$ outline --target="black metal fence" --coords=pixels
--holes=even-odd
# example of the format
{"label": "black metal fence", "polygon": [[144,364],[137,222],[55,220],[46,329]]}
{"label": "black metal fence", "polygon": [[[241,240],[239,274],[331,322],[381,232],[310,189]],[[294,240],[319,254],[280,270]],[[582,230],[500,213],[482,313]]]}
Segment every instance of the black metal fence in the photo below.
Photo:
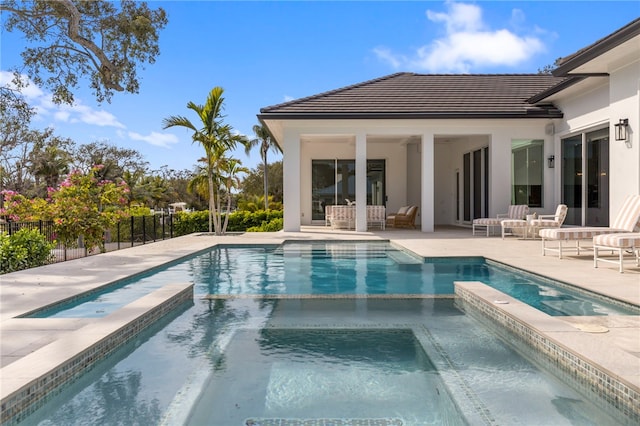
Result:
{"label": "black metal fence", "polygon": [[[120,222],[114,227],[106,231],[104,237],[106,251],[113,251],[145,244],[174,237],[174,216],[170,214],[160,214],[145,216],[132,216]],[[0,221],[0,232],[4,232],[10,235],[22,229],[36,229],[51,242],[56,241],[54,225],[52,221],[21,222],[5,221]],[[83,243],[82,238],[78,239],[78,247],[69,248],[59,244],[51,251],[54,256],[53,262],[59,262],[101,253],[97,247],[92,252]]]}

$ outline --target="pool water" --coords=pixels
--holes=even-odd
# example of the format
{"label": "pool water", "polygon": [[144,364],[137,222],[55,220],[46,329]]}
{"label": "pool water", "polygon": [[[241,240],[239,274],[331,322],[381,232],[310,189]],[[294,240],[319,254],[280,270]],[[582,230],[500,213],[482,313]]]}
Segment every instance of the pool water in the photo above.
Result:
{"label": "pool water", "polygon": [[224,351],[225,367],[215,370],[188,416],[188,424],[206,424],[214,417],[221,424],[242,424],[243,420],[250,418],[257,423],[264,423],[264,419],[321,419],[326,418],[349,419],[384,419],[394,418],[439,424],[445,419],[462,419],[441,378],[421,347],[411,330],[338,330],[255,329],[237,331]]}
{"label": "pool water", "polygon": [[479,258],[436,258],[424,259],[397,248],[386,242],[364,242],[360,243],[332,242],[300,243],[293,242],[277,246],[230,246],[218,247],[185,260],[114,285],[74,301],[34,313],[29,317],[101,317],[166,284],[189,281],[194,282],[196,295],[348,295],[352,294],[365,295],[453,295],[455,281],[480,281],[553,316],[639,315],[640,309],[584,293],[565,285]]}
{"label": "pool water", "polygon": [[27,425],[76,425],[101,424],[246,426],[253,425],[403,425],[631,425],[621,414],[609,411],[601,401],[589,399],[532,362],[475,319],[462,313],[451,298],[368,299],[348,297],[336,299],[301,298],[285,299],[256,298],[196,300],[196,304],[169,322],[143,332],[138,338],[93,368],[21,423]]}

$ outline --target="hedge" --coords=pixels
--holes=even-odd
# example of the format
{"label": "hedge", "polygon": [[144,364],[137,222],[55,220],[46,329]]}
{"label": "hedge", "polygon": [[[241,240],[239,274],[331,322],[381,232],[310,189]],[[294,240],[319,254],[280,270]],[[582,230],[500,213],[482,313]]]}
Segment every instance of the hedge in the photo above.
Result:
{"label": "hedge", "polygon": [[[283,214],[282,210],[259,210],[255,212],[243,211],[237,211],[230,214],[226,232],[264,231],[276,231],[282,229],[282,222]],[[208,232],[208,211],[197,211],[195,212],[179,212],[175,215],[174,228],[175,236],[179,236],[197,232]],[[222,218],[224,224],[225,215],[223,213]],[[275,220],[280,218],[280,221]]]}

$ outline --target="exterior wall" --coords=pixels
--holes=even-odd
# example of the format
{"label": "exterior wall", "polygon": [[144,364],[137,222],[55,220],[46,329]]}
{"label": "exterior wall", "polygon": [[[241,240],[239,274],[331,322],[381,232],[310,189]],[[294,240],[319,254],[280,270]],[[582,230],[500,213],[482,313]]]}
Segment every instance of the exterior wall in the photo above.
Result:
{"label": "exterior wall", "polygon": [[[462,154],[489,145],[490,160],[489,183],[489,211],[491,215],[505,212],[510,203],[511,179],[511,140],[527,138],[534,139],[545,139],[545,158],[554,152],[551,137],[545,135],[545,127],[550,120],[523,120],[353,120],[291,121],[282,123],[285,135],[284,148],[284,176],[285,231],[297,231],[301,225],[311,225],[311,165],[313,159],[356,159],[355,139],[357,134],[367,134],[366,159],[386,159],[386,180],[387,212],[393,212],[408,204],[417,204],[420,208],[418,221],[427,232],[434,224],[455,224],[455,169],[462,171]],[[556,205],[552,183],[555,170],[544,167],[544,207],[539,213],[553,213]],[[429,159],[428,154],[422,153],[422,139],[427,140],[427,146],[433,146],[434,159],[432,169],[421,172],[422,166]],[[432,181],[434,187],[425,188],[423,183]],[[297,166],[291,165],[290,161],[297,162]]]}
{"label": "exterior wall", "polygon": [[[561,140],[576,133],[586,132],[609,126],[610,131],[609,152],[610,194],[609,203],[611,219],[617,214],[626,196],[640,193],[640,143],[638,129],[640,129],[640,61],[611,72],[608,81],[605,79],[578,94],[565,97],[553,102],[563,111],[565,118],[556,125],[555,143],[556,171],[555,181],[556,203],[562,200],[560,168],[561,148]],[[614,133],[615,125],[622,118],[629,118],[629,136],[627,142],[616,141]]]}
{"label": "exterior wall", "polygon": [[[612,213],[618,212],[626,196],[632,194],[640,194],[640,60],[610,73],[610,118],[611,122],[610,151],[610,207]],[[626,117],[629,121],[627,142],[616,141],[614,135],[614,126],[619,120]]]}

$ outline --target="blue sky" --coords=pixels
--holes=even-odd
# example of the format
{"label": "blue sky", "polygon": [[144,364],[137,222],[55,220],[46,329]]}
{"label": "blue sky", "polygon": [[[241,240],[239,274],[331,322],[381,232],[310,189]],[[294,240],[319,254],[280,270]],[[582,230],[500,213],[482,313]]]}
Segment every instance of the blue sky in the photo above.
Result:
{"label": "blue sky", "polygon": [[[640,16],[640,2],[634,1],[352,1],[263,1],[259,2],[187,1],[149,1],[150,7],[163,7],[168,15],[168,25],[160,35],[161,53],[156,62],[140,72],[141,84],[139,95],[117,93],[111,103],[97,104],[88,90],[77,91],[74,107],[53,105],[47,92],[32,85],[28,93],[29,100],[40,112],[32,124],[36,127],[54,126],[58,135],[72,138],[78,143],[101,141],[139,150],[154,170],[165,165],[175,170],[191,169],[203,155],[202,149],[191,141],[191,133],[181,128],[162,130],[162,119],[171,115],[185,115],[196,124],[197,118],[186,107],[189,100],[202,105],[213,86],[224,88],[226,122],[239,132],[253,138],[252,127],[260,108],[342,87],[397,72],[446,73],[533,73],[615,31]],[[7,70],[20,64],[21,38],[16,34],[2,33],[0,62],[0,80],[5,81]],[[260,161],[257,149],[249,158],[240,150],[233,155],[253,169]],[[270,153],[270,161],[280,157]]]}

